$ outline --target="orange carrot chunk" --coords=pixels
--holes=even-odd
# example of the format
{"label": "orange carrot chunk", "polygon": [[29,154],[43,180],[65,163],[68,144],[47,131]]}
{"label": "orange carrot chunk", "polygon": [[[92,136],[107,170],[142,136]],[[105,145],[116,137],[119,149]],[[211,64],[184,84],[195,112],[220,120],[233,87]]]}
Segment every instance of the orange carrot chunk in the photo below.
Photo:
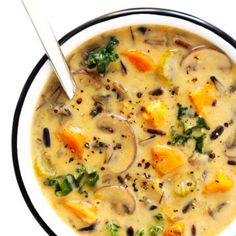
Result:
{"label": "orange carrot chunk", "polygon": [[223,193],[228,191],[232,189],[233,185],[233,181],[226,175],[225,175],[223,171],[219,171],[217,175],[216,176],[214,181],[205,186],[204,191],[204,193],[208,194],[213,193]]}
{"label": "orange carrot chunk", "polygon": [[93,223],[95,222],[97,218],[97,213],[96,215],[97,210],[95,206],[91,203],[87,201],[75,200],[62,200],[62,204],[69,210],[83,221],[89,223]]}
{"label": "orange carrot chunk", "polygon": [[59,133],[61,139],[70,149],[73,153],[75,153],[78,158],[82,158],[83,152],[84,152],[85,136],[82,134],[80,129],[79,128],[71,127],[67,129],[63,128]]}
{"label": "orange carrot chunk", "polygon": [[143,118],[145,119],[148,124],[155,127],[159,127],[162,126],[166,119],[168,109],[164,102],[160,101],[161,100],[157,100],[151,102],[145,106],[144,107],[142,113],[141,113]]}
{"label": "orange carrot chunk", "polygon": [[166,146],[158,145],[152,148],[153,165],[156,170],[160,175],[164,175],[169,173],[173,171],[179,167],[183,166],[185,164],[185,160],[182,153],[179,151]]}
{"label": "orange carrot chunk", "polygon": [[128,50],[121,53],[121,54],[127,58],[139,71],[144,72],[148,71],[153,70],[157,67],[156,66],[152,58],[148,55],[142,52],[135,50]]}
{"label": "orange carrot chunk", "polygon": [[164,232],[164,236],[184,236],[184,234],[185,226],[183,222],[179,221],[180,222],[177,222],[168,227]]}
{"label": "orange carrot chunk", "polygon": [[205,108],[208,107],[212,106],[216,100],[216,97],[215,90],[212,84],[207,84],[203,87],[199,88],[188,96],[194,108],[200,115],[205,116]]}

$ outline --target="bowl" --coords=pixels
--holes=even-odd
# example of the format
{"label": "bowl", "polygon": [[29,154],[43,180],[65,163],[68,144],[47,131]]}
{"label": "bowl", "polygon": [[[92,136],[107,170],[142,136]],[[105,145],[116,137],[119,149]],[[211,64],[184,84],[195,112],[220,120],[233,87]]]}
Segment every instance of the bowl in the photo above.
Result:
{"label": "bowl", "polygon": [[[49,235],[68,236],[78,235],[59,218],[43,195],[35,176],[32,164],[31,155],[31,144],[30,139],[32,119],[37,100],[52,70],[51,65],[45,54],[37,64],[31,73],[24,86],[20,95],[15,112],[12,133],[12,147],[13,161],[16,177],[22,194],[28,207],[37,221]],[[72,51],[76,46],[101,33],[113,29],[129,25],[142,24],[155,24],[171,26],[184,29],[188,31],[199,35],[211,41],[228,54],[234,62],[236,59],[236,44],[235,40],[223,31],[209,23],[196,17],[184,13],[171,10],[154,8],[137,8],[118,11],[101,16],[82,25],[73,30],[64,36],[59,42],[65,55]],[[235,236],[236,220],[222,232],[219,236]]]}

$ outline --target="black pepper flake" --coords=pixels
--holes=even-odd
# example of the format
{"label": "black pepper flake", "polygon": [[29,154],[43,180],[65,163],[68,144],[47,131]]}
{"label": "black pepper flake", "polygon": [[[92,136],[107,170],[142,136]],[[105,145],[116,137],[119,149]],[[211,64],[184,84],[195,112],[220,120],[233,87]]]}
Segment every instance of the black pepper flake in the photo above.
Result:
{"label": "black pepper flake", "polygon": [[142,96],[142,94],[143,93],[139,92],[136,94],[138,98],[141,98]]}
{"label": "black pepper flake", "polygon": [[216,156],[214,152],[211,152],[208,154],[209,158],[214,159]]}
{"label": "black pepper flake", "polygon": [[79,106],[82,102],[82,98],[78,98],[76,101],[76,102]]}
{"label": "black pepper flake", "polygon": [[89,149],[90,147],[90,145],[87,141],[84,145],[85,148]]}
{"label": "black pepper flake", "polygon": [[212,102],[212,106],[215,107],[217,104],[217,100],[215,100]]}
{"label": "black pepper flake", "polygon": [[125,182],[122,176],[117,176],[117,178],[118,182],[122,185],[124,185]]}
{"label": "black pepper flake", "polygon": [[151,205],[149,208],[150,211],[152,211],[158,208],[157,207],[156,205]]}
{"label": "black pepper flake", "polygon": [[163,95],[164,92],[162,88],[158,88],[150,92],[150,95],[155,96],[159,96]]}
{"label": "black pepper flake", "polygon": [[123,148],[122,147],[121,143],[117,143],[113,148],[115,150]]}
{"label": "black pepper flake", "polygon": [[106,168],[102,166],[101,169],[101,171],[104,171],[105,169]]}
{"label": "black pepper flake", "polygon": [[142,164],[140,163],[139,162],[137,166],[139,167],[142,167]]}
{"label": "black pepper flake", "polygon": [[129,236],[133,236],[134,234],[134,230],[132,226],[131,226],[127,228],[126,235]]}
{"label": "black pepper flake", "polygon": [[160,182],[159,185],[160,188],[163,188],[164,183],[162,182]]}
{"label": "black pepper flake", "polygon": [[147,28],[143,26],[139,26],[141,27],[138,27],[138,31],[142,33],[144,36],[145,32],[146,34]]}
{"label": "black pepper flake", "polygon": [[74,161],[74,157],[72,157],[69,159],[69,163],[73,162]]}
{"label": "black pepper flake", "polygon": [[110,90],[110,85],[107,85],[105,86],[106,90]]}
{"label": "black pepper flake", "polygon": [[151,164],[148,162],[146,162],[145,165],[144,169],[148,169],[149,168]]}
{"label": "black pepper flake", "polygon": [[224,125],[224,127],[228,128],[229,127],[229,123],[227,122],[225,122]]}
{"label": "black pepper flake", "polygon": [[129,181],[130,180],[133,178],[128,174],[126,174],[125,178]]}

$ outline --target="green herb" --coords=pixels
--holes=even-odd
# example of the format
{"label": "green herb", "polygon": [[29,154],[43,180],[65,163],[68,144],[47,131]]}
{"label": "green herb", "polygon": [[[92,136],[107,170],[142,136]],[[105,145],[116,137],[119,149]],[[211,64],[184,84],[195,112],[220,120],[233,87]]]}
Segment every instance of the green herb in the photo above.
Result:
{"label": "green herb", "polygon": [[88,173],[88,178],[87,183],[91,186],[95,186],[98,180],[99,180],[99,176],[97,172],[95,170],[93,173],[92,171],[89,175]]}
{"label": "green herb", "polygon": [[206,139],[206,134],[204,134],[198,137],[194,137],[194,138],[196,142],[195,147],[195,151],[200,152],[198,153],[202,153],[204,141],[205,137]]}
{"label": "green herb", "polygon": [[177,103],[178,109],[177,119],[180,120],[181,120],[182,117],[186,115],[186,111],[188,110],[188,107],[185,107],[183,106],[179,103]]}
{"label": "green herb", "polygon": [[76,185],[74,176],[73,176],[69,174],[67,175],[62,178],[61,184],[59,179],[58,179],[55,184],[55,194],[57,197],[61,197],[66,195],[70,193]]}
{"label": "green herb", "polygon": [[162,213],[159,213],[153,217],[159,221],[163,221],[164,219],[163,214]]}
{"label": "green herb", "polygon": [[[192,107],[185,107],[182,105],[178,103],[177,105],[178,109],[177,117],[178,123],[177,121],[178,132],[177,129],[173,126],[171,126],[170,134],[171,138],[171,144],[174,145],[179,145],[183,146],[191,139],[195,140],[195,151],[202,153],[202,151],[206,134],[200,135],[202,136],[196,137],[194,134],[195,131],[200,131],[202,134],[202,129],[210,130],[209,129],[209,127],[205,119],[201,117],[195,112],[192,109]],[[186,123],[189,118],[197,118],[196,120],[196,124],[189,128],[186,128]],[[187,120],[186,118],[187,115]]]}
{"label": "green herb", "polygon": [[96,67],[97,67],[97,71],[102,74],[105,74],[110,63],[115,61],[119,58],[118,54],[116,54],[115,50],[115,46],[119,44],[119,42],[115,37],[111,37],[106,47],[102,47],[98,48],[93,51],[89,52],[88,58],[85,62],[86,65],[91,68]]}
{"label": "green herb", "polygon": [[162,226],[156,225],[152,225],[150,229],[149,230],[150,235],[153,236],[159,235],[158,234],[163,232],[164,230]]}
{"label": "green herb", "polygon": [[115,224],[109,223],[106,228],[110,235],[112,236],[116,236],[121,227],[119,225]]}
{"label": "green herb", "polygon": [[180,145],[184,146],[188,141],[191,137],[187,135],[183,134],[179,134],[174,126],[171,126],[171,144],[174,145]]}
{"label": "green herb", "polygon": [[139,229],[135,234],[135,236],[145,236],[146,235],[144,230],[139,231]]}
{"label": "green herb", "polygon": [[59,176],[55,178],[49,179],[48,177],[44,183],[45,185],[50,186],[50,187],[55,186],[55,195],[58,197],[66,196],[67,195],[75,189],[78,189],[79,193],[85,195],[85,197],[89,197],[87,191],[83,190],[84,185],[95,186],[97,182],[99,179],[99,174],[95,171],[88,173],[88,172],[84,166],[83,166],[77,171],[78,173],[74,175],[70,174],[68,174],[64,176]]}
{"label": "green herb", "polygon": [[185,134],[189,135],[193,133],[193,131],[200,129],[207,129],[208,131],[209,127],[207,124],[205,119],[200,117],[198,117],[198,119],[196,125],[192,127],[187,129],[186,131],[185,129]]}

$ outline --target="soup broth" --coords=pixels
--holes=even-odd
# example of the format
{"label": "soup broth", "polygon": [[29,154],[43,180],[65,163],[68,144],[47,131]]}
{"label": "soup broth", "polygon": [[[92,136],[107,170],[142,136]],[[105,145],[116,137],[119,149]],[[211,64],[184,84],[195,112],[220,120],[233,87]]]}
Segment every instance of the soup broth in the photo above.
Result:
{"label": "soup broth", "polygon": [[54,73],[50,77],[41,94],[36,107],[32,127],[32,158],[36,176],[44,194],[59,216],[80,235],[117,235],[212,236],[217,235],[236,218],[236,189],[235,185],[236,165],[236,91],[235,65],[225,53],[205,39],[180,29],[157,25],[135,25],[110,31],[97,36],[79,46],[67,58],[68,64],[77,86],[74,98],[68,101]]}

